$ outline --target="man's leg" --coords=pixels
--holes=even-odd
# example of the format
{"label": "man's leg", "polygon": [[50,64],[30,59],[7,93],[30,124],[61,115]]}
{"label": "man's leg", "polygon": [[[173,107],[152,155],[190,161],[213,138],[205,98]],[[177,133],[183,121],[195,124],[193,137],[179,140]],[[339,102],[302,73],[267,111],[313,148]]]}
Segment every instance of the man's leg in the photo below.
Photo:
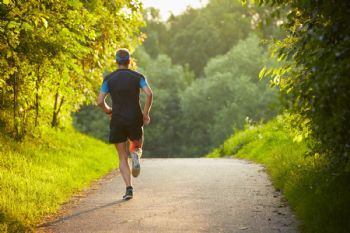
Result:
{"label": "man's leg", "polygon": [[129,143],[130,144],[129,149],[130,153],[137,152],[141,151],[142,154],[143,138],[142,138],[138,140],[130,140]]}
{"label": "man's leg", "polygon": [[132,161],[132,175],[135,177],[137,177],[140,173],[141,168],[140,163],[140,159],[142,155],[143,136],[142,134],[141,137],[141,138],[137,140],[131,140],[129,141],[130,145],[129,149]]}
{"label": "man's leg", "polygon": [[129,199],[133,197],[133,191],[131,179],[131,174],[130,167],[128,163],[128,154],[126,142],[127,142],[127,136],[126,127],[123,125],[118,123],[117,121],[115,122],[114,123],[112,119],[110,126],[110,129],[109,142],[115,144],[115,146],[117,150],[119,158],[119,169],[126,186],[126,194],[122,197],[126,200]]}
{"label": "man's leg", "polygon": [[142,149],[144,138],[143,126],[135,125],[128,128],[129,147],[129,151],[131,155],[134,152],[138,152],[142,153]]}
{"label": "man's leg", "polygon": [[124,143],[119,143],[115,144],[116,148],[118,152],[119,158],[119,169],[122,175],[124,181],[127,187],[132,186],[131,183],[131,172],[130,167],[128,161],[128,155],[127,151],[126,142],[122,142]]}

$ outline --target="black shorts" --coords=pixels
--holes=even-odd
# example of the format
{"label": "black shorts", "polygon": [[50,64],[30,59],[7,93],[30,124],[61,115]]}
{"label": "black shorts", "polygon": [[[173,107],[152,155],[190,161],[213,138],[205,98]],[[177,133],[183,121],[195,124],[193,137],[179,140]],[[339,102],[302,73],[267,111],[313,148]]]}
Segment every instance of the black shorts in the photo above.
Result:
{"label": "black shorts", "polygon": [[140,140],[143,136],[143,129],[142,125],[138,124],[130,124],[111,122],[110,126],[109,143],[121,143],[127,141],[127,139],[132,140]]}

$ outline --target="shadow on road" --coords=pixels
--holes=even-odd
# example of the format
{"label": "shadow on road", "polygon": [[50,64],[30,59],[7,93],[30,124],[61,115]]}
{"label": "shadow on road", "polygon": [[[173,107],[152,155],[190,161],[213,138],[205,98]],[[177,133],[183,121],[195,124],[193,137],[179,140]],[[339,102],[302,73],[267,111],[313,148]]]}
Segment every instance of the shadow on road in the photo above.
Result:
{"label": "shadow on road", "polygon": [[126,202],[126,200],[122,200],[124,199],[116,201],[110,203],[90,209],[89,209],[72,214],[64,217],[59,218],[53,221],[51,221],[41,224],[37,226],[39,228],[44,227],[48,227],[60,222],[71,219],[78,216],[95,211],[101,209],[115,205],[125,202]]}

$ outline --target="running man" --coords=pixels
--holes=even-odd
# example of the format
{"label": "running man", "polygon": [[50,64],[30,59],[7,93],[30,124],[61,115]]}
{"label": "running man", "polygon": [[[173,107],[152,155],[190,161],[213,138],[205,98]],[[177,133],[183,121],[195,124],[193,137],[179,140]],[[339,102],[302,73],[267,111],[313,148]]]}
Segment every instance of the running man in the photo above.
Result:
{"label": "running man", "polygon": [[[144,76],[139,73],[129,69],[130,61],[130,55],[127,49],[122,48],[117,50],[116,55],[116,62],[119,68],[105,77],[101,87],[97,101],[97,105],[110,117],[110,129],[109,142],[115,144],[119,157],[119,168],[123,179],[126,185],[126,192],[122,199],[127,200],[133,198],[133,190],[131,174],[136,178],[140,172],[140,158],[142,154],[143,136],[143,126],[150,124],[150,118],[149,114],[153,99],[153,94]],[[140,92],[140,88],[146,94],[146,100],[142,113],[139,100]],[[128,159],[127,140],[130,145],[129,150],[132,162],[132,169],[130,169]],[[110,94],[112,99],[112,109],[105,101],[108,94]]]}

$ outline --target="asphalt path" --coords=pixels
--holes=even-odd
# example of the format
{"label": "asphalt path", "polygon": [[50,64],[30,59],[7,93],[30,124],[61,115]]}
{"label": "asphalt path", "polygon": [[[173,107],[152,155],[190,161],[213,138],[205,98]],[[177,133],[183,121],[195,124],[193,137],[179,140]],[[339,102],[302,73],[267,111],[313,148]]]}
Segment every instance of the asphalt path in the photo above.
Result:
{"label": "asphalt path", "polygon": [[116,170],[93,185],[89,190],[76,196],[67,204],[62,207],[58,216],[47,220],[36,229],[37,232],[78,233],[101,232],[136,233],[150,232],[154,233],[173,232],[186,232],[190,233],[203,232],[272,233],[276,232],[291,233],[297,232],[298,224],[280,193],[274,189],[268,176],[262,166],[242,160],[232,159],[211,159],[202,158],[198,159],[142,159],[141,175],[134,180],[134,199],[127,201],[122,200],[125,189],[121,176]]}

